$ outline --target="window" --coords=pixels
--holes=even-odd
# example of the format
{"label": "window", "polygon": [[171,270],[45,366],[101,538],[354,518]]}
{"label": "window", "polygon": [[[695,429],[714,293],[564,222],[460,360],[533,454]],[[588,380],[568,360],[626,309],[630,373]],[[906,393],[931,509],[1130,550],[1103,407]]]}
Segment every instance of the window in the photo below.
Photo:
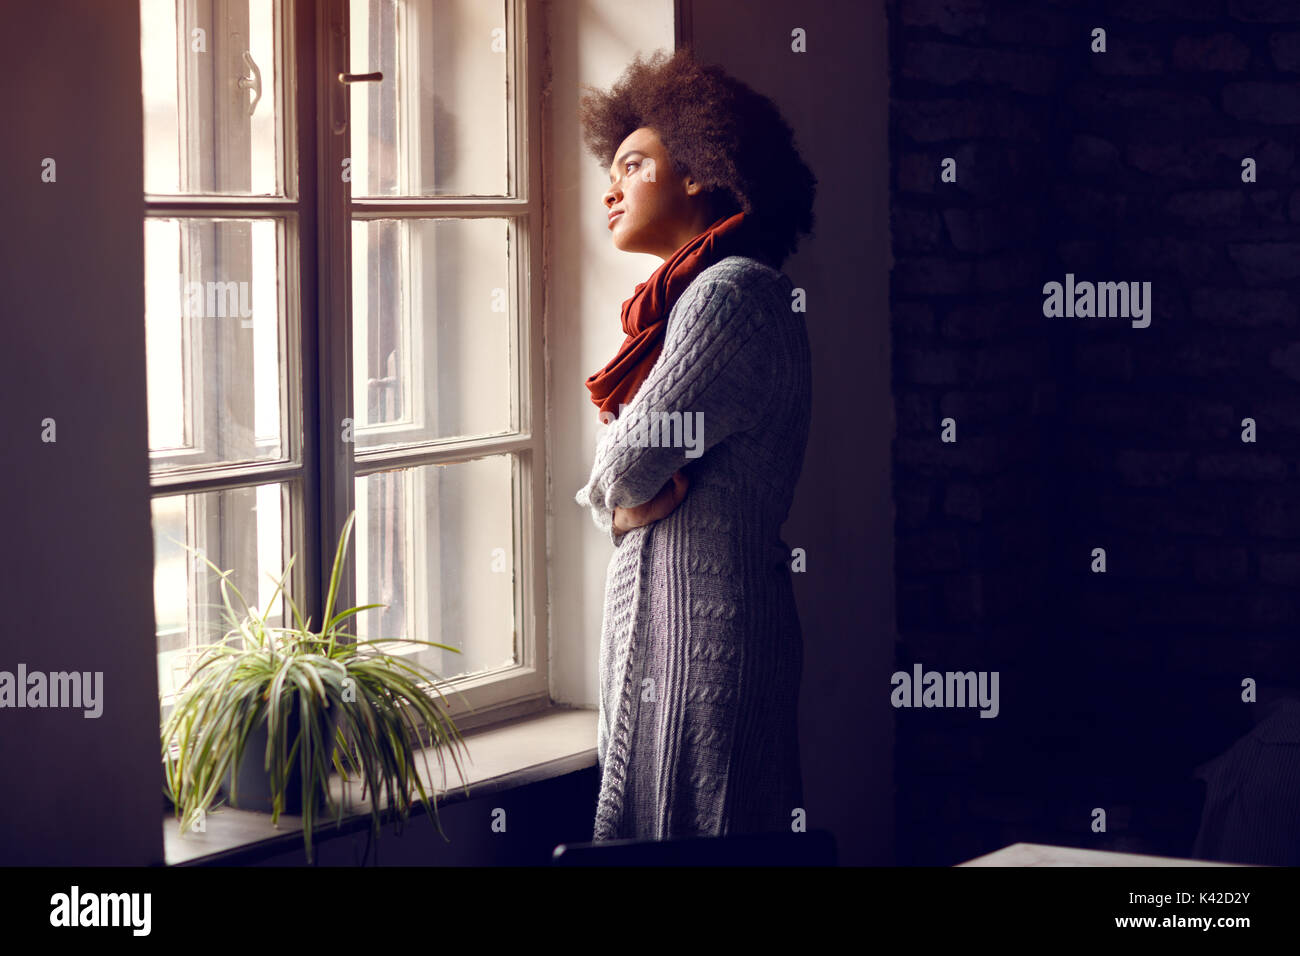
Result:
{"label": "window", "polygon": [[346,514],[356,509],[352,574],[339,600],[387,605],[357,616],[361,638],[406,637],[458,647],[459,651],[400,648],[455,684],[447,703],[462,728],[546,706],[544,417],[541,337],[539,132],[529,0],[141,0],[145,154],[146,336],[159,685],[166,702],[180,686],[197,645],[223,633],[217,577],[186,545],[225,569],[249,600],[264,608],[291,553],[300,555],[290,582],[319,623],[327,570]]}

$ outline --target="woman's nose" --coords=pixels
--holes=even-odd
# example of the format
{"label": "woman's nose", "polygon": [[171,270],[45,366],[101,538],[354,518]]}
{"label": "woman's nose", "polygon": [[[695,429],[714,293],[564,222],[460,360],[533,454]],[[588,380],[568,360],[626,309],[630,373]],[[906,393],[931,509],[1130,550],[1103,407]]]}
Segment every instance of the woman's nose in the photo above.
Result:
{"label": "woman's nose", "polygon": [[617,200],[616,191],[616,187],[611,186],[607,191],[604,197],[604,204],[608,207],[612,206]]}

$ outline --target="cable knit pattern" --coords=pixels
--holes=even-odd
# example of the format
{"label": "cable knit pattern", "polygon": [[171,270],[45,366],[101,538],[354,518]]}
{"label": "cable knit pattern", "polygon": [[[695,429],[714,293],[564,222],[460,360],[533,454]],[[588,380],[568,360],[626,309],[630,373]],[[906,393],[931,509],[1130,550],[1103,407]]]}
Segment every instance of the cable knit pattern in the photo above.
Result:
{"label": "cable knit pattern", "polygon": [[[796,718],[803,644],[792,589],[789,547],[780,537],[804,459],[811,409],[810,357],[803,315],[791,310],[792,283],[785,275],[753,259],[733,255],[700,272],[670,311],[663,351],[646,381],[615,422],[601,428],[589,482],[575,495],[615,547],[607,572],[599,661],[600,686],[598,743],[601,783],[593,841],[789,830],[792,810],[803,805]],[[621,535],[612,530],[612,508],[640,505],[654,497],[679,467],[691,481],[685,499],[665,518]],[[636,434],[651,434],[662,413],[703,414],[697,448],[636,445]]]}

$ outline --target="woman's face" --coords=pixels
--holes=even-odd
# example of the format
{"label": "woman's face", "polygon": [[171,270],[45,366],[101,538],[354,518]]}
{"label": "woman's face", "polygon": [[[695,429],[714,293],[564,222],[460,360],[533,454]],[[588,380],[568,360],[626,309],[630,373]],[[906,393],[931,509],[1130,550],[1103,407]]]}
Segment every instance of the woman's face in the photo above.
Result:
{"label": "woman's face", "polygon": [[611,184],[603,198],[607,214],[613,214],[608,223],[616,247],[622,251],[650,253],[666,260],[679,248],[711,225],[712,221],[701,184],[691,176],[675,177],[666,150],[653,128],[643,127],[634,131],[620,144],[610,171]]}

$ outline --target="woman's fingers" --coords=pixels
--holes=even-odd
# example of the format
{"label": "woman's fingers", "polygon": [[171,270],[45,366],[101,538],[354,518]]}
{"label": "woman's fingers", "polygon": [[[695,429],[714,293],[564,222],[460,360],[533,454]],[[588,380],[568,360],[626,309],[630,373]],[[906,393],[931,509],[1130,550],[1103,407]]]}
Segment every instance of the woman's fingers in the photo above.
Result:
{"label": "woman's fingers", "polygon": [[660,519],[670,512],[675,505],[674,496],[674,484],[667,483],[653,499],[643,504],[630,509],[629,519],[636,526],[644,525]]}
{"label": "woman's fingers", "polygon": [[642,526],[664,518],[673,511],[684,498],[689,485],[689,481],[682,470],[675,471],[670,479],[653,499],[641,505],[629,507],[618,507],[617,512],[621,523],[629,528]]}
{"label": "woman's fingers", "polygon": [[672,483],[671,487],[672,497],[672,509],[681,503],[685,496],[689,485],[689,481],[683,472],[679,471],[672,476]]}

